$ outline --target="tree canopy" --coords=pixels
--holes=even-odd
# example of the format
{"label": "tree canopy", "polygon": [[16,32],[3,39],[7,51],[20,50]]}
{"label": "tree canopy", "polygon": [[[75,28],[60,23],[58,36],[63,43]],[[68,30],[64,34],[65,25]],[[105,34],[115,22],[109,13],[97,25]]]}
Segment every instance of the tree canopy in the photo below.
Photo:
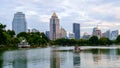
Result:
{"label": "tree canopy", "polygon": [[98,44],[98,40],[99,40],[97,36],[93,36],[89,39],[89,43],[94,45]]}

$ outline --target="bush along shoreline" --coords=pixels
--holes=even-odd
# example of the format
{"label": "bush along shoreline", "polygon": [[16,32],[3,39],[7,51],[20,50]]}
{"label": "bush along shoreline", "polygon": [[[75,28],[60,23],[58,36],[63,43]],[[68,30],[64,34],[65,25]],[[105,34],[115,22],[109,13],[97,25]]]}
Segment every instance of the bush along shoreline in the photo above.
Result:
{"label": "bush along shoreline", "polygon": [[9,50],[16,49],[20,48],[18,47],[20,43],[24,40],[26,41],[24,42],[28,45],[31,45],[28,47],[32,48],[41,47],[45,47],[49,45],[66,46],[66,45],[69,46],[79,45],[80,46],[94,46],[98,45],[103,46],[108,46],[114,44],[119,45],[120,43],[120,35],[116,38],[118,39],[112,40],[111,40],[108,38],[104,37],[98,38],[97,36],[93,36],[88,39],[78,39],[80,40],[70,39],[62,38],[54,40],[51,40],[48,38],[47,37],[44,33],[36,32],[22,32],[16,35],[14,31],[12,30],[5,30],[6,27],[7,26],[0,23],[0,50]]}
{"label": "bush along shoreline", "polygon": [[12,30],[5,30],[6,27],[7,26],[0,23],[0,50],[7,50],[18,49],[19,44],[24,40],[26,40],[26,44],[27,42],[29,46],[30,44],[30,48],[43,47],[44,47],[48,44],[50,40],[46,37],[44,33],[36,32],[22,32],[17,35],[14,34],[16,33]]}

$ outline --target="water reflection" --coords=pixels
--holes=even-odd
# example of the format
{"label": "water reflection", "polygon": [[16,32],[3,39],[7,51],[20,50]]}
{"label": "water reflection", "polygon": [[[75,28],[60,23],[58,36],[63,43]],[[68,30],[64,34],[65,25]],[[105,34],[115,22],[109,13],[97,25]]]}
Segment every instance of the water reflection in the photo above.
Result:
{"label": "water reflection", "polygon": [[60,54],[60,68],[73,68],[73,52],[67,51],[63,52],[58,53]]}
{"label": "water reflection", "polygon": [[50,68],[50,48],[44,48],[46,49],[42,48],[44,49],[37,49],[23,50],[9,51],[5,52],[3,55],[3,61],[4,59],[3,64],[2,66],[4,66],[1,68]]}
{"label": "water reflection", "polygon": [[73,62],[74,68],[80,68],[80,54],[78,53],[74,53],[73,60]]}
{"label": "water reflection", "polygon": [[117,50],[115,49],[111,49],[109,52],[110,59],[113,60],[117,60]]}
{"label": "water reflection", "polygon": [[98,65],[99,64],[101,59],[102,53],[100,49],[95,50],[96,52],[93,57],[94,64]]}
{"label": "water reflection", "polygon": [[4,60],[3,64],[3,68],[10,68],[8,67],[15,68],[27,68],[27,55],[26,51],[22,50],[23,51],[12,51],[8,52],[8,51],[3,54],[3,60]]}
{"label": "water reflection", "polygon": [[[98,53],[93,55],[94,61],[94,67],[97,68],[119,68],[120,66],[120,65],[118,65],[120,62],[118,58],[116,57],[119,57],[120,54],[117,54],[117,51],[119,50],[115,49],[98,49],[97,51]],[[119,62],[119,63],[118,64],[118,62]]]}
{"label": "water reflection", "polygon": [[17,57],[14,57],[13,61],[12,62],[13,68],[27,68],[27,55],[26,51],[19,51],[18,53],[20,54],[15,54],[13,55]]}
{"label": "water reflection", "polygon": [[52,48],[51,50],[50,63],[50,68],[60,68],[60,63],[59,52],[53,51],[58,49],[56,48]]}
{"label": "water reflection", "polygon": [[24,49],[22,50],[8,51],[1,53],[0,54],[0,68],[120,68],[120,50],[118,49],[102,49],[86,50],[79,53],[73,53],[73,52],[68,50],[64,51],[54,51],[52,50],[57,50],[61,48],[39,48],[37,49],[27,49],[29,50]]}

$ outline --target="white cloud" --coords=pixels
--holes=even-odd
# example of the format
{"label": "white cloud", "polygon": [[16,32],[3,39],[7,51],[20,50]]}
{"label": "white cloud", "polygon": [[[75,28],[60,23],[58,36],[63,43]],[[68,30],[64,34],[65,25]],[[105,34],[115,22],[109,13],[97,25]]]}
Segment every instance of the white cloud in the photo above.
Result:
{"label": "white cloud", "polygon": [[49,25],[50,17],[52,16],[48,15],[41,15],[43,16],[39,15],[39,18],[38,18],[40,22],[48,23]]}
{"label": "white cloud", "polygon": [[38,12],[29,10],[27,12],[26,10],[26,15],[30,16],[34,15],[38,15]]}
{"label": "white cloud", "polygon": [[114,18],[119,19],[120,19],[120,6],[114,6],[113,3],[109,3],[109,4],[97,6],[91,10],[94,12],[102,15],[112,15]]}
{"label": "white cloud", "polygon": [[[60,23],[62,26],[63,27],[69,31],[72,31],[72,26],[71,26],[73,22],[77,22],[80,23],[83,30],[82,31],[90,33],[91,30],[92,32],[92,27],[95,27],[98,23],[100,27],[100,28],[104,30],[109,29],[119,29],[120,24],[120,6],[118,2],[120,0],[105,0],[73,0],[52,0],[54,1],[48,0],[16,0],[18,1],[13,0],[9,1],[1,0],[1,5],[4,4],[6,5],[0,7],[1,9],[2,7],[0,15],[1,18],[0,20],[2,21],[4,20],[2,16],[6,16],[7,19],[11,19],[12,17],[7,15],[10,15],[10,13],[21,11],[26,14],[27,18],[28,22],[36,22],[41,24],[41,22],[46,24],[47,22],[49,25],[49,20],[53,12],[56,11],[57,14],[60,19]],[[8,13],[8,9],[12,10]],[[7,22],[7,23],[10,21],[4,21]],[[112,21],[109,19],[113,19]],[[112,16],[111,17],[111,18],[108,17]],[[32,28],[32,25],[31,26]]]}

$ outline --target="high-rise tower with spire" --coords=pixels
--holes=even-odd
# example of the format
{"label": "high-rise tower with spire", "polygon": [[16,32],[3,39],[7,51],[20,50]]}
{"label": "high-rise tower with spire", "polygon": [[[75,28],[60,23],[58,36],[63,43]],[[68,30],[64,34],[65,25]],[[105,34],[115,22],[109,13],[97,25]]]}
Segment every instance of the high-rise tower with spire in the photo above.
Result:
{"label": "high-rise tower with spire", "polygon": [[50,40],[55,40],[59,38],[60,38],[60,26],[58,17],[55,12],[54,12],[50,19]]}

